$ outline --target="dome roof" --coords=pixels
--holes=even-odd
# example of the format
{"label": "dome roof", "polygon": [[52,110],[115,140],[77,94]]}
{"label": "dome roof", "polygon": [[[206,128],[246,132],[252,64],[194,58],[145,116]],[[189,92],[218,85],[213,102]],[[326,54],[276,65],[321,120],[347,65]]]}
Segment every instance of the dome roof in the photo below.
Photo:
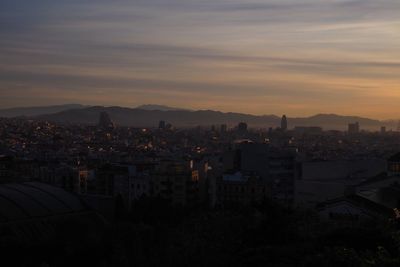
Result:
{"label": "dome roof", "polygon": [[0,185],[0,223],[4,223],[24,220],[38,218],[60,216],[84,211],[88,209],[80,199],[79,197],[62,189],[45,184],[34,182],[28,182],[30,183],[14,184],[6,184]]}

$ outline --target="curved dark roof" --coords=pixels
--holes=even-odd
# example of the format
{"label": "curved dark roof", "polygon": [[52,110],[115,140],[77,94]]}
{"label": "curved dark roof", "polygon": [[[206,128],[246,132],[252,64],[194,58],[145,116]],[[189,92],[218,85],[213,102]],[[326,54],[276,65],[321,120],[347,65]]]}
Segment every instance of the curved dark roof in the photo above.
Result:
{"label": "curved dark roof", "polygon": [[0,185],[0,223],[31,219],[36,218],[56,216],[82,212],[89,209],[81,201],[79,197],[62,189],[45,184],[34,182],[28,182],[30,183],[12,184],[6,184]]}

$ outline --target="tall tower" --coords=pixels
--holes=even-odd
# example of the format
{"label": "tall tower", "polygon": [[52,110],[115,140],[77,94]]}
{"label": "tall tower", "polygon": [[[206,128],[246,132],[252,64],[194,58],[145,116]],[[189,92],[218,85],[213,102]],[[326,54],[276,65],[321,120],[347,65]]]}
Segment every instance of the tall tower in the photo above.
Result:
{"label": "tall tower", "polygon": [[99,123],[99,127],[103,129],[110,129],[114,128],[114,124],[110,118],[109,114],[106,112],[101,112],[100,114]]}
{"label": "tall tower", "polygon": [[247,131],[248,127],[247,123],[243,122],[240,122],[238,125],[238,132],[241,134],[245,134]]}
{"label": "tall tower", "polygon": [[286,131],[288,127],[288,124],[286,115],[283,115],[281,121],[281,129],[284,131]]}
{"label": "tall tower", "polygon": [[159,123],[159,129],[165,129],[166,127],[166,122],[163,120],[162,119]]}

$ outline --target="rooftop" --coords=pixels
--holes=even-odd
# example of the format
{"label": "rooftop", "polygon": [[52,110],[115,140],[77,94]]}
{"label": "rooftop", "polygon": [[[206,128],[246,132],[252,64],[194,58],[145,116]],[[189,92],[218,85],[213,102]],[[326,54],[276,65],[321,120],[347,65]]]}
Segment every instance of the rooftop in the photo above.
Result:
{"label": "rooftop", "polygon": [[62,189],[45,184],[34,182],[28,182],[30,183],[14,184],[6,184],[0,185],[0,223],[20,221],[29,219],[59,216],[82,212],[89,209],[81,201],[79,197]]}

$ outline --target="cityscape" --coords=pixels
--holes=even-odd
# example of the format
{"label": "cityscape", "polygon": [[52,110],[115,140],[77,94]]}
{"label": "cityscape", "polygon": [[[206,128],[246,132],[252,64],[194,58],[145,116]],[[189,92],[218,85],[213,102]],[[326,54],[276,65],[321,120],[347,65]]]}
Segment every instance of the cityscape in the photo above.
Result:
{"label": "cityscape", "polygon": [[[300,126],[291,124],[291,119],[283,114],[279,126],[266,128],[250,128],[245,121],[234,125],[223,124],[188,128],[177,128],[167,121],[161,120],[154,127],[143,128],[118,126],[107,112],[99,112],[97,123],[92,125],[61,123],[38,120],[25,116],[0,119],[0,188],[3,244],[7,244],[5,250],[20,246],[30,255],[29,264],[50,263],[56,266],[76,263],[68,256],[81,257],[89,263],[122,265],[185,265],[189,263],[201,266],[210,264],[247,266],[271,263],[280,266],[319,264],[337,264],[342,261],[360,263],[372,259],[387,264],[397,265],[399,259],[383,245],[395,246],[395,235],[400,217],[399,205],[400,201],[400,132],[381,128],[374,131],[364,131],[358,122],[348,123],[346,131],[326,130],[317,126]],[[70,235],[61,237],[68,244],[56,243],[60,251],[31,254],[47,242],[50,235],[59,236],[59,226]],[[302,247],[300,253],[287,258],[287,251],[300,249],[304,243],[312,247]],[[352,255],[342,255],[348,245],[355,246]],[[61,248],[68,245],[73,246],[68,253]],[[355,249],[372,253],[366,257]],[[119,237],[104,237],[108,233]],[[321,255],[332,257],[324,261]],[[322,251],[316,245],[326,246]]]}
{"label": "cityscape", "polygon": [[400,0],[112,0],[0,0],[0,266],[9,267],[188,267],[400,267]]}

